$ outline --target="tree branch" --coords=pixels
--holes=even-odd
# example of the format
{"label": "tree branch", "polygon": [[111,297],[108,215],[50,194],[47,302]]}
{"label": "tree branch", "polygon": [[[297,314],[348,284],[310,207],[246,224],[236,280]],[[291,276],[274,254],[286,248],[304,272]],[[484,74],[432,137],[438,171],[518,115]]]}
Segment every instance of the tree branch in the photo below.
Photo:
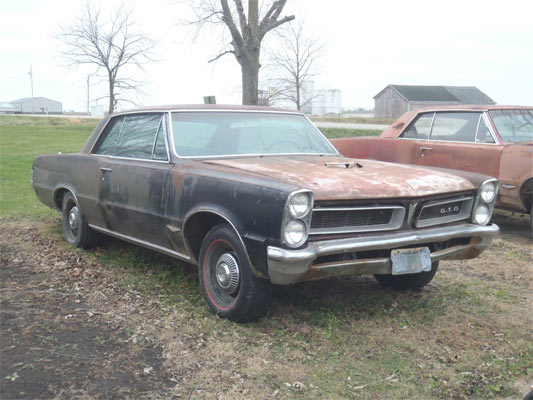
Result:
{"label": "tree branch", "polygon": [[209,63],[213,62],[217,60],[223,56],[227,54],[234,54],[236,53],[232,50],[228,50],[221,53],[215,57],[209,60],[208,59],[208,64]]}

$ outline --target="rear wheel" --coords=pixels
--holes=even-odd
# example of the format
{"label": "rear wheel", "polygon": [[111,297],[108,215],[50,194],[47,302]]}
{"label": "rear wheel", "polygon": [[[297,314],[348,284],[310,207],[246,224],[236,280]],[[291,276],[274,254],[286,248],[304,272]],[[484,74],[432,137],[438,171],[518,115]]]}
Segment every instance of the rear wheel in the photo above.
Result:
{"label": "rear wheel", "polygon": [[91,229],[88,225],[74,196],[71,192],[67,192],[63,197],[62,208],[62,226],[65,240],[72,245],[79,248],[89,249],[96,246],[99,237],[98,233]]}
{"label": "rear wheel", "polygon": [[378,283],[384,287],[391,288],[395,290],[419,290],[431,281],[437,272],[439,261],[432,262],[432,267],[430,271],[427,271],[413,274],[395,275],[373,275],[378,282]]}
{"label": "rear wheel", "polygon": [[254,321],[266,315],[270,308],[272,293],[272,286],[269,281],[255,277],[249,264],[246,252],[239,238],[233,229],[227,225],[222,224],[216,226],[210,230],[203,241],[200,252],[200,262],[199,275],[200,283],[204,297],[211,311],[220,316],[236,322]]}

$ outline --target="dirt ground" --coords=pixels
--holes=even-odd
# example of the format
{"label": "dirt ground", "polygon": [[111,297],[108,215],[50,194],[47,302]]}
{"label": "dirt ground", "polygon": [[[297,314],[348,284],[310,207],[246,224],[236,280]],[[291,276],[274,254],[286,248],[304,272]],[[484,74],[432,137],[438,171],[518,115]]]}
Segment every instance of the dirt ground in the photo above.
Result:
{"label": "dirt ground", "polygon": [[[154,391],[164,397],[165,390],[171,383],[162,368],[161,349],[132,342],[127,331],[92,307],[90,288],[81,291],[77,282],[81,278],[86,281],[95,280],[99,285],[114,291],[116,284],[106,280],[98,281],[98,271],[93,270],[83,255],[56,248],[54,241],[35,233],[33,228],[10,225],[1,229],[2,242],[0,246],[1,260],[0,278],[2,334],[0,338],[1,366],[0,398],[5,399],[78,398],[132,398],[149,397]],[[31,249],[21,247],[21,243],[32,244]],[[122,295],[118,289],[116,295]]]}
{"label": "dirt ground", "polygon": [[[85,252],[73,250],[64,245],[56,228],[49,223],[24,223],[12,221],[0,226],[0,304],[1,320],[0,355],[0,399],[85,399],[138,398],[155,399],[178,398],[235,398],[302,397],[298,385],[308,386],[309,397],[320,397],[320,392],[311,385],[290,380],[290,384],[280,382],[279,377],[264,373],[272,363],[279,362],[278,375],[285,374],[292,379],[291,361],[271,356],[272,339],[264,340],[264,336],[273,337],[274,333],[260,328],[256,345],[260,349],[254,357],[238,357],[229,346],[230,341],[255,341],[253,337],[239,337],[238,330],[224,329],[212,322],[217,319],[209,314],[193,316],[189,309],[166,305],[166,299],[137,291],[134,286],[122,282],[122,276],[111,271]],[[532,280],[533,243],[526,222],[509,214],[500,214],[494,218],[504,232],[495,242],[484,261],[492,269],[486,270],[474,262],[469,273],[453,262],[448,267],[448,274],[473,274],[484,279]],[[524,314],[525,320],[532,321],[530,282],[520,289],[523,301],[516,305],[516,312]],[[500,250],[511,243],[521,259],[516,270],[510,270],[501,257]],[[291,313],[294,305],[281,294],[276,302],[276,313]],[[314,283],[305,287],[300,294],[304,297],[307,292],[332,292],[331,284],[326,291],[323,283]],[[517,381],[518,393],[524,393],[533,382]],[[294,335],[313,336],[313,331],[300,328]],[[363,290],[375,290],[376,285],[362,281]],[[305,348],[294,352],[296,360]],[[189,279],[194,279],[194,272],[190,272]],[[208,374],[205,365],[212,366]],[[264,378],[254,378],[263,374]]]}

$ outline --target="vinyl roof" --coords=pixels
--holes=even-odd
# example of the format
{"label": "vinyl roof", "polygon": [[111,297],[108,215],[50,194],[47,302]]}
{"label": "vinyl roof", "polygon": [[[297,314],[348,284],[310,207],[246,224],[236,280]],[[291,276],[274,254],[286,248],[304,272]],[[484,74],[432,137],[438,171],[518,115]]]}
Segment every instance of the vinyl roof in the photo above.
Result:
{"label": "vinyl roof", "polygon": [[262,106],[238,105],[209,104],[186,104],[184,105],[171,105],[149,106],[136,108],[122,111],[117,113],[129,112],[136,111],[150,111],[173,110],[224,110],[247,111],[276,111],[289,112],[300,113],[296,110],[278,108]]}

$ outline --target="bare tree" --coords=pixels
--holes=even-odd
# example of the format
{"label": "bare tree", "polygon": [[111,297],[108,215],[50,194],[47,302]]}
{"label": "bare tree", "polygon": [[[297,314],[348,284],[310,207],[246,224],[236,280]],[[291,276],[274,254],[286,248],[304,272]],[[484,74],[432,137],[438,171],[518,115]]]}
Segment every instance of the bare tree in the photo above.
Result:
{"label": "bare tree", "polygon": [[100,10],[94,9],[87,2],[81,16],[71,25],[59,27],[58,38],[63,45],[61,54],[70,66],[87,64],[96,66],[98,73],[103,71],[108,84],[109,94],[109,113],[113,113],[119,100],[134,103],[123,96],[132,91],[137,92],[142,82],[126,75],[125,70],[128,66],[143,70],[143,62],[153,61],[152,51],[156,43],[145,35],[134,30],[134,23],[131,19],[131,13],[127,11],[123,5],[112,14],[109,21],[102,21],[100,17]]}
{"label": "bare tree", "polygon": [[303,92],[311,82],[312,78],[316,75],[318,67],[318,60],[322,55],[324,46],[319,40],[311,36],[306,35],[304,28],[304,22],[300,21],[296,26],[292,25],[283,31],[278,33],[280,37],[280,45],[274,50],[269,51],[268,55],[270,66],[273,71],[273,79],[274,85],[277,89],[276,98],[291,101],[299,111],[311,102],[313,98],[320,95],[316,90],[314,94],[307,93],[307,95],[304,99]]}
{"label": "bare tree", "polygon": [[260,6],[258,0],[248,0],[248,5],[246,10],[241,0],[236,0],[230,5],[227,0],[201,0],[195,4],[196,18],[192,23],[202,26],[206,24],[224,24],[231,36],[231,41],[224,50],[209,62],[215,61],[226,54],[233,54],[241,67],[242,77],[242,104],[254,105],[258,104],[258,81],[260,65],[260,57],[261,43],[268,32],[285,23],[294,19],[295,15],[280,17],[287,0],[273,0],[269,6],[264,8],[266,12],[260,17]]}

